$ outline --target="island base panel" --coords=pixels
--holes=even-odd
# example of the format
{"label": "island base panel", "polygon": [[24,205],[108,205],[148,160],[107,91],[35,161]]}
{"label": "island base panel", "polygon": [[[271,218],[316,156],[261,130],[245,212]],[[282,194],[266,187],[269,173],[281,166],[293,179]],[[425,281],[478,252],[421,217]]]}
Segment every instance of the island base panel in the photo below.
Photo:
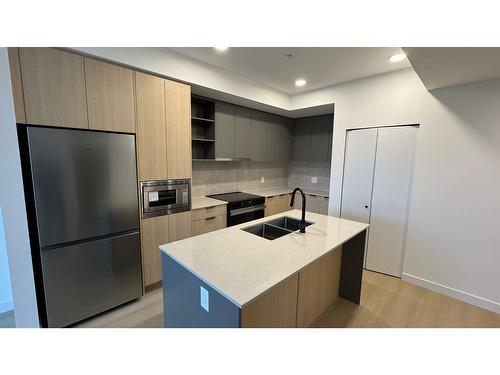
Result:
{"label": "island base panel", "polygon": [[[162,253],[163,291],[164,319],[164,327],[169,328],[238,328],[240,324],[240,309],[234,304],[214,289],[205,283],[163,252]],[[201,306],[200,286],[208,291],[209,300],[208,305],[209,312]]]}
{"label": "island base panel", "polygon": [[366,229],[343,244],[343,248],[341,266],[340,285],[339,294],[341,297],[357,304],[360,303],[363,269],[363,265],[366,242]]}

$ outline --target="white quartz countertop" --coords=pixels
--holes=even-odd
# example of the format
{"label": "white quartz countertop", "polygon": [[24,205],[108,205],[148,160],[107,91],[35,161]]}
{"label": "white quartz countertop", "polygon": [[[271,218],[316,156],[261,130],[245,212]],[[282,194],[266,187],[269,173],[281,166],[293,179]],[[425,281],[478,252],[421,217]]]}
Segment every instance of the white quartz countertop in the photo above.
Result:
{"label": "white quartz countertop", "polygon": [[192,208],[193,210],[203,208],[216,206],[221,205],[225,205],[228,203],[223,201],[216,199],[204,196],[199,196],[201,197],[193,197],[191,202]]}
{"label": "white quartz countertop", "polygon": [[[276,187],[274,188],[268,188],[249,190],[244,191],[248,193],[259,195],[266,197],[270,197],[278,195],[291,193],[295,187]],[[329,197],[328,191],[311,189],[307,188],[302,188],[306,194],[316,195],[325,197]]]}
{"label": "white quartz countertop", "polygon": [[296,210],[290,211],[178,241],[159,246],[162,251],[223,295],[240,308],[267,290],[300,270],[318,258],[339,246],[367,228],[366,224],[328,216],[306,212],[306,220],[314,223],[306,228],[306,234],[295,232],[273,240],[268,240],[240,229],[283,216],[300,217],[302,211]]}

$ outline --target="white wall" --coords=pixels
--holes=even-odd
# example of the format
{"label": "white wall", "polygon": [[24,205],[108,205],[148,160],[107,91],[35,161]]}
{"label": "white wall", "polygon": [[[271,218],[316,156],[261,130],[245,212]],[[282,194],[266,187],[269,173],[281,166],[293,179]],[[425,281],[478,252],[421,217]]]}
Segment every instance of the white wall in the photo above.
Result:
{"label": "white wall", "polygon": [[11,281],[16,323],[16,327],[39,327],[31,257],[22,179],[16,129],[15,119],[7,52],[7,48],[0,48],[0,192],[0,207],[3,214],[5,236]]}
{"label": "white wall", "polygon": [[412,69],[400,71],[351,82],[293,97],[294,105],[314,105],[334,101],[336,110],[334,130],[330,193],[330,214],[338,215],[340,209],[345,135],[347,128],[402,124],[420,124],[417,139],[415,171],[403,274],[404,279],[500,313],[500,79],[457,86],[428,92]]}
{"label": "white wall", "polygon": [[3,222],[3,214],[0,206],[0,314],[8,311],[13,310],[13,304],[11,287],[10,276],[9,267],[8,269],[7,249],[5,239],[4,229]]}

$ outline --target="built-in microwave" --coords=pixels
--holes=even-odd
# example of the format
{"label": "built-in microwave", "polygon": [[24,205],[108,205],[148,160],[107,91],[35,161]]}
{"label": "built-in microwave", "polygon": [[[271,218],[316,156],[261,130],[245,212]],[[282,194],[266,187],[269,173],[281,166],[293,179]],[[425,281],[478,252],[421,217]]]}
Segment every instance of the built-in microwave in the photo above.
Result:
{"label": "built-in microwave", "polygon": [[158,180],[141,182],[141,214],[142,218],[146,218],[177,213],[191,210],[191,187],[190,179],[171,179],[167,180]]}

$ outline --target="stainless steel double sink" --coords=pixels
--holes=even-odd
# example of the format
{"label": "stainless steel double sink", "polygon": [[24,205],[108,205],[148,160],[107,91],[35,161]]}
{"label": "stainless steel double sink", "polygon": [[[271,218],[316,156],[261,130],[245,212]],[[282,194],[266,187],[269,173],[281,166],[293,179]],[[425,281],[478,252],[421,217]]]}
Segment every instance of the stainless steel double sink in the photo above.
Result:
{"label": "stainless steel double sink", "polygon": [[[285,216],[282,217],[241,229],[247,232],[261,237],[269,240],[273,240],[289,234],[300,229],[300,220],[295,218]],[[312,222],[306,221],[306,227],[314,223]]]}

